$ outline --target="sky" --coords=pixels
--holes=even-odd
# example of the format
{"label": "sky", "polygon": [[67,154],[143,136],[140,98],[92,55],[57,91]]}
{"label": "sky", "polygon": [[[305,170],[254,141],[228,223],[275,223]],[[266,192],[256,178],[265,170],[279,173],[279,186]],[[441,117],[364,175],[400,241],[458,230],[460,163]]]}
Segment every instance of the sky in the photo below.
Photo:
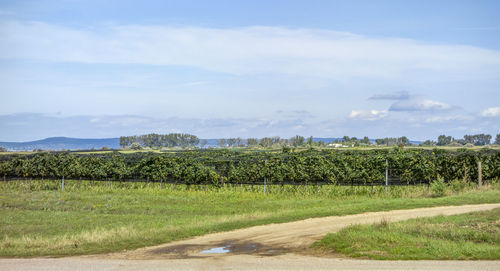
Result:
{"label": "sky", "polygon": [[341,137],[345,135],[372,138],[406,136],[413,140],[435,139],[443,133],[460,139],[466,134],[488,133],[494,135],[500,133],[500,7],[499,1],[242,1],[76,1],[19,1],[0,0],[0,141],[26,141],[58,136],[85,138],[100,138],[139,134],[180,132],[194,134],[201,138],[290,136]]}

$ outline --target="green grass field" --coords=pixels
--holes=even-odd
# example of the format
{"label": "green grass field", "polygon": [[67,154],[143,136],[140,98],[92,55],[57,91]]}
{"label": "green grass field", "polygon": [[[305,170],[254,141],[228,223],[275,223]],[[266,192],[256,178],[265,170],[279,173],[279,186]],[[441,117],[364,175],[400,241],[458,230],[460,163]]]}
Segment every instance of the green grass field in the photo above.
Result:
{"label": "green grass field", "polygon": [[354,214],[365,212],[447,205],[500,202],[500,189],[497,184],[479,191],[470,187],[459,193],[449,191],[446,197],[434,197],[427,187],[391,187],[389,196],[385,194],[383,187],[352,188],[339,186],[317,187],[278,186],[268,187],[270,193],[263,195],[262,187],[238,186],[224,188],[184,186],[163,185],[142,183],[114,184],[110,187],[105,183],[94,184],[90,182],[76,181],[67,181],[64,192],[60,190],[60,181],[32,181],[27,184],[23,181],[14,181],[0,184],[0,256],[32,256],[49,255],[56,256],[101,253],[142,247],[205,234],[276,222],[284,222],[322,216]]}
{"label": "green grass field", "polygon": [[431,218],[423,218],[394,223],[383,222],[373,225],[360,225],[347,228],[336,233],[328,235],[323,239],[312,246],[328,251],[345,254],[352,257],[359,257],[375,259],[404,260],[420,260],[424,259],[441,260],[500,260],[500,207],[491,211],[479,212],[450,216],[442,216]]}

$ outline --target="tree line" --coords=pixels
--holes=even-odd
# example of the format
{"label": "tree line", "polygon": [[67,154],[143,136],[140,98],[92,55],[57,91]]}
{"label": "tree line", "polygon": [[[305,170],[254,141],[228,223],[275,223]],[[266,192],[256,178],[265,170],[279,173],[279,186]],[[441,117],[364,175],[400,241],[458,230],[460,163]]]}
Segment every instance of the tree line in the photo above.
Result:
{"label": "tree line", "polygon": [[180,147],[197,146],[200,141],[198,137],[194,135],[181,133],[159,134],[152,133],[152,134],[141,135],[131,136],[120,136],[120,147],[125,148],[130,147],[131,149],[135,149],[143,147]]}
{"label": "tree line", "polygon": [[[304,136],[297,135],[288,139],[277,136],[271,137],[265,137],[260,139],[256,138],[249,138],[245,140],[241,138],[236,138],[220,139],[218,142],[218,147],[234,147],[238,146],[242,147],[246,146],[251,147],[281,147],[285,146],[294,147],[318,146],[319,147],[328,145],[322,141],[314,141],[312,136],[306,139]],[[456,139],[451,136],[441,135],[437,139],[437,141],[429,140],[420,143],[421,146],[478,146],[482,146],[492,144],[496,144],[500,145],[500,134],[497,134],[494,141],[492,141],[492,136],[488,134],[477,134],[473,135],[464,135],[463,139]],[[417,145],[411,143],[409,138],[405,136],[397,137],[388,137],[371,140],[366,136],[362,138],[344,136],[335,140],[331,143],[347,146],[408,146]],[[202,143],[202,148],[206,145]]]}
{"label": "tree line", "polygon": [[462,139],[456,138],[451,137],[453,136],[440,135],[437,139],[437,141],[427,140],[420,145],[429,146],[468,146],[466,145],[475,146],[482,146],[491,144],[491,143],[495,144],[500,145],[500,134],[497,134],[493,142],[492,141],[492,135],[481,133],[483,134],[468,135],[464,135]]}

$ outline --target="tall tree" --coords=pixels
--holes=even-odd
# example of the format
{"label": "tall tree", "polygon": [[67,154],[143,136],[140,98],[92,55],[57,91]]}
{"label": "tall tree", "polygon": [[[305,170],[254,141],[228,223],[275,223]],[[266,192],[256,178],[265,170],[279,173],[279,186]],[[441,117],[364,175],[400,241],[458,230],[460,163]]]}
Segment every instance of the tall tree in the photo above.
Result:
{"label": "tall tree", "polygon": [[370,143],[370,141],[368,137],[366,135],[361,141],[361,143],[369,145]]}
{"label": "tall tree", "polygon": [[290,140],[290,144],[295,147],[303,146],[305,142],[305,138],[303,136],[297,135],[293,137]]}
{"label": "tall tree", "polygon": [[468,143],[473,144],[477,146],[481,146],[485,145],[490,144],[492,136],[488,134],[478,134],[474,135],[464,135],[464,139],[466,143]]}
{"label": "tall tree", "polygon": [[400,143],[404,145],[410,145],[409,139],[405,136],[402,136],[400,139]]}
{"label": "tall tree", "polygon": [[226,144],[226,139],[222,138],[220,140],[219,138],[218,145],[220,147],[225,147],[227,143]]}
{"label": "tall tree", "polygon": [[307,144],[311,147],[312,147],[314,143],[313,138],[313,136],[310,136],[307,141]]}
{"label": "tall tree", "polygon": [[258,145],[258,139],[256,138],[248,138],[247,141],[247,145],[250,147],[254,147]]}
{"label": "tall tree", "polygon": [[273,141],[272,138],[268,137],[265,137],[260,140],[260,145],[264,147],[270,147],[273,145]]}
{"label": "tall tree", "polygon": [[237,141],[236,138],[230,138],[228,139],[227,140],[227,145],[230,147],[235,146]]}
{"label": "tall tree", "polygon": [[438,137],[437,144],[439,146],[444,146],[450,144],[453,140],[453,138],[451,136],[441,135]]}

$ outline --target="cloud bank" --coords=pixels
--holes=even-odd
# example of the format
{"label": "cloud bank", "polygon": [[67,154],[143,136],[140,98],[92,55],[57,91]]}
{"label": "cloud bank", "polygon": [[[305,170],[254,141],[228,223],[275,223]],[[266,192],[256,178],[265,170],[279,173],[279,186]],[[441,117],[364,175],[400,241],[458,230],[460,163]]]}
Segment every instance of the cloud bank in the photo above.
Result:
{"label": "cloud bank", "polygon": [[[73,28],[41,22],[24,22],[10,21],[0,23],[0,58],[9,59],[29,59],[50,61],[113,64],[177,65],[195,67],[212,71],[234,74],[282,73],[295,74],[337,79],[368,77],[383,78],[431,77],[438,74],[440,78],[496,78],[500,72],[500,52],[469,46],[427,44],[408,39],[386,38],[371,38],[350,33],[325,30],[273,27],[212,28],[202,27],[180,27],[156,25],[102,25],[86,28]],[[384,97],[374,97],[374,99],[384,99]]]}
{"label": "cloud bank", "polygon": [[[392,38],[375,38],[338,31],[299,28],[265,27],[216,28],[160,25],[102,25],[79,28],[39,22],[0,21],[0,60],[3,65],[2,108],[7,108],[0,117],[0,137],[17,140],[38,133],[34,139],[50,136],[104,137],[147,133],[188,132],[204,137],[257,137],[277,135],[288,137],[296,134],[322,136],[340,136],[345,135],[379,137],[403,135],[424,139],[432,135],[497,131],[500,109],[475,101],[473,113],[461,109],[469,104],[465,94],[470,85],[484,82],[476,90],[494,100],[498,95],[493,88],[500,78],[500,51],[470,46],[423,43],[415,40]],[[404,91],[372,95],[376,89],[416,89],[425,89],[421,96]],[[39,114],[11,114],[27,110],[49,112],[48,110],[63,111],[66,117],[58,117]],[[16,67],[12,63],[22,66],[17,73],[9,71]],[[114,67],[121,67],[113,72],[109,72]],[[56,71],[68,68],[67,72]]]}

